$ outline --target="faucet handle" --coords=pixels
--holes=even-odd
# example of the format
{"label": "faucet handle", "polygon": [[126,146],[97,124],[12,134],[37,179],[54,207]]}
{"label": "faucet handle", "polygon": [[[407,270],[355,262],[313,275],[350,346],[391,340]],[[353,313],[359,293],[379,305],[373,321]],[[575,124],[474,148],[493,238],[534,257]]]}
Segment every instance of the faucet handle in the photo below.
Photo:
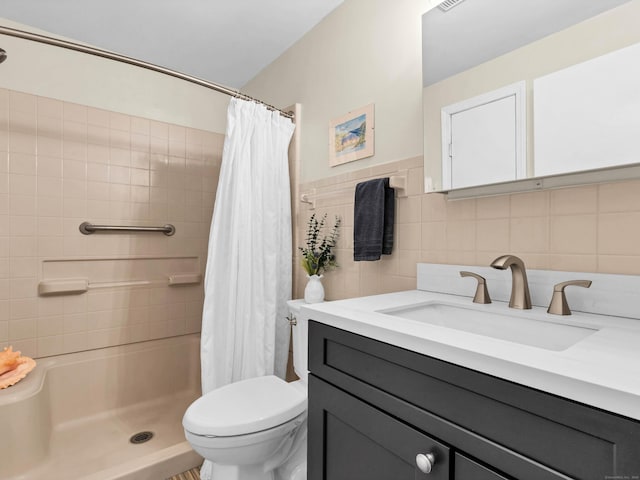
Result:
{"label": "faucet handle", "polygon": [[460,277],[472,277],[476,279],[478,283],[475,294],[473,300],[474,303],[486,304],[490,304],[491,301],[487,287],[485,278],[479,275],[472,272],[466,271],[460,271]]}
{"label": "faucet handle", "polygon": [[555,285],[551,301],[547,311],[549,313],[559,315],[571,315],[571,311],[568,305],[564,289],[568,286],[580,286],[585,288],[589,288],[593,282],[589,280],[573,280],[560,283]]}

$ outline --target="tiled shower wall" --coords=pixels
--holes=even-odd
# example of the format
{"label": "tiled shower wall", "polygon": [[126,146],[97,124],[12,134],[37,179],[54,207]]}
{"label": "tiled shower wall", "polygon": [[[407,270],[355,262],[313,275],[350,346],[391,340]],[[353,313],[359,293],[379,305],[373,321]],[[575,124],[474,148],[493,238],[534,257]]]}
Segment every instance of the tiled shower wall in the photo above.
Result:
{"label": "tiled shower wall", "polygon": [[[325,275],[324,284],[328,299],[337,299],[411,289],[416,287],[416,262],[486,266],[499,255],[510,253],[521,256],[528,268],[568,271],[628,274],[640,275],[640,180],[504,195],[474,199],[447,201],[446,195],[422,193],[422,157],[391,163],[305,184],[300,187],[301,193],[314,191],[321,196],[316,203],[316,215],[327,213],[330,220],[337,214],[344,219],[337,254],[339,268]],[[353,262],[353,186],[362,180],[393,175],[406,169],[408,173],[408,197],[397,199],[394,253],[374,262]],[[306,223],[312,212],[307,204],[302,203],[298,223],[300,242],[304,242]],[[302,297],[306,280],[301,268],[296,265],[296,298]]]}
{"label": "tiled shower wall", "polygon": [[[179,126],[8,90],[0,89],[0,348],[10,344],[27,355],[41,357],[199,331],[203,296],[202,284],[168,287],[167,275],[204,272],[208,236],[216,189],[224,135]],[[84,221],[100,224],[176,225],[176,234],[171,237],[156,233],[82,235],[77,228]],[[88,277],[91,286],[87,294],[38,296],[39,281]]]}

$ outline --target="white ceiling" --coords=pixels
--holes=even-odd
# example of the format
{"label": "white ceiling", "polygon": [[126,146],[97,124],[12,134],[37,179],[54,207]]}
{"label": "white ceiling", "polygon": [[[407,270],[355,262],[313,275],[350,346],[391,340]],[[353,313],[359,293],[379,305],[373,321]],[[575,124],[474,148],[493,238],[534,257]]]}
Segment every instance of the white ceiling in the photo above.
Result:
{"label": "white ceiling", "polygon": [[297,41],[344,0],[73,0],[0,0],[0,16],[29,26],[172,69],[230,87],[240,88]]}

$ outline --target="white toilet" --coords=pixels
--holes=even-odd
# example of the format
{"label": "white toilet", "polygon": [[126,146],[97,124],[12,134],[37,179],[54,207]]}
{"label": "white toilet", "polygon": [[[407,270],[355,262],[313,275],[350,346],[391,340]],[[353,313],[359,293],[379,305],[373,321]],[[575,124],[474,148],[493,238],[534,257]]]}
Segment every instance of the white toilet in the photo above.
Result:
{"label": "white toilet", "polygon": [[[307,322],[298,321],[293,330],[294,369],[301,380],[289,383],[275,376],[259,377],[241,381],[221,387],[202,396],[189,406],[182,419],[186,438],[196,452],[213,463],[213,480],[306,480],[306,427],[307,405]],[[289,301],[292,314],[299,310],[300,301]],[[276,469],[282,472],[276,479]]]}

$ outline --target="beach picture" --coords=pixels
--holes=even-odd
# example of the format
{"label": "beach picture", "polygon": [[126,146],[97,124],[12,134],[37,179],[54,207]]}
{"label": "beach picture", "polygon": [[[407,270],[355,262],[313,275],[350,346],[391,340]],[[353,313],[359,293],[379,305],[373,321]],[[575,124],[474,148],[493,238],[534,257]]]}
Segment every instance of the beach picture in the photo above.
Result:
{"label": "beach picture", "polygon": [[374,140],[373,135],[374,127],[373,104],[371,104],[351,112],[341,117],[330,122],[329,131],[330,166],[335,166],[348,162],[372,156],[374,153]]}

